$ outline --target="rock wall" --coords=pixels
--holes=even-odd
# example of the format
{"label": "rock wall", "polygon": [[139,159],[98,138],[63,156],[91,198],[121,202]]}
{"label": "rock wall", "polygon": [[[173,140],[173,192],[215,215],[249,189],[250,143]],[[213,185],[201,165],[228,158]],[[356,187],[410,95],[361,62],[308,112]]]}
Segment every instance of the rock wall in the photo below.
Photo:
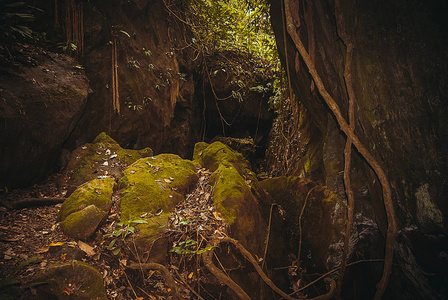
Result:
{"label": "rock wall", "polygon": [[[354,44],[351,75],[356,98],[355,111],[356,128],[355,132],[380,163],[388,175],[393,191],[393,200],[399,223],[399,235],[397,240],[395,262],[390,287],[386,293],[389,298],[437,298],[446,293],[447,272],[442,269],[448,264],[443,246],[447,243],[448,222],[447,189],[447,147],[448,143],[446,111],[448,106],[446,76],[448,47],[445,41],[448,27],[441,12],[447,9],[446,2],[433,0],[425,2],[385,1],[341,1],[342,25]],[[343,175],[343,153],[345,138],[311,80],[308,70],[287,33],[284,45],[285,33],[281,1],[272,1],[271,11],[272,21],[283,66],[287,66],[296,101],[303,104],[294,112],[305,122],[289,142],[301,145],[312,131],[314,139],[310,138],[294,151],[298,159],[291,162],[291,175],[309,175],[324,182],[338,195],[344,196]],[[292,0],[290,7],[295,20],[300,19],[299,35],[310,54],[327,90],[337,103],[347,120],[348,98],[343,75],[346,48],[338,33],[334,1],[306,1]],[[376,237],[371,236],[366,242],[377,245],[362,255],[381,257],[383,236],[374,228],[377,224],[383,235],[387,224],[381,197],[381,187],[372,171],[356,152],[353,158],[351,174],[356,201],[356,219],[355,230],[360,238],[368,223],[371,232],[377,232]],[[371,271],[370,279],[355,275],[351,278],[358,283],[358,291],[352,286],[345,289],[346,297],[370,297],[378,271],[365,266],[357,275]],[[430,258],[421,248],[429,243],[434,254]],[[352,259],[358,258],[356,245],[352,250]],[[275,158],[278,164],[285,163],[286,158]]]}

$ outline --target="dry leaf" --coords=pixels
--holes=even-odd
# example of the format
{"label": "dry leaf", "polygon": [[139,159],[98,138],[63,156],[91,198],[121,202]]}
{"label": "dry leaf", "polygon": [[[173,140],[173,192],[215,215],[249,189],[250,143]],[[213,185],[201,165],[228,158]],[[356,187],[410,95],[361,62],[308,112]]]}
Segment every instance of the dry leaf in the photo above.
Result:
{"label": "dry leaf", "polygon": [[167,183],[171,183],[171,180],[167,178],[164,178],[164,181]]}
{"label": "dry leaf", "polygon": [[93,256],[95,253],[94,248],[87,244],[81,241],[78,241],[78,247],[83,251],[89,256]]}
{"label": "dry leaf", "polygon": [[215,218],[216,219],[218,220],[222,220],[222,218],[221,218],[219,213],[215,211],[214,210],[213,215]]}
{"label": "dry leaf", "polygon": [[42,247],[34,252],[34,253],[39,254],[48,252],[50,248],[50,246],[46,246]]}

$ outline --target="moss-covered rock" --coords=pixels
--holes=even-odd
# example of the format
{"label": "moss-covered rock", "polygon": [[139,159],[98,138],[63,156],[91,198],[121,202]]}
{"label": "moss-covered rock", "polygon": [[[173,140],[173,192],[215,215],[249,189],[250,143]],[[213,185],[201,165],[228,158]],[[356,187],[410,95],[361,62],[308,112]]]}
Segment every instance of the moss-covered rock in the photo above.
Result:
{"label": "moss-covered rock", "polygon": [[71,237],[84,240],[89,238],[95,231],[98,226],[106,217],[112,205],[112,196],[114,188],[116,184],[112,178],[106,178],[104,179],[95,179],[80,186],[68,197],[63,204],[59,213],[59,218],[62,222],[61,227],[64,233]]}
{"label": "moss-covered rock", "polygon": [[78,187],[64,202],[59,213],[59,218],[62,222],[68,215],[81,210],[90,205],[94,205],[102,211],[106,213],[110,210],[112,203],[111,197],[113,193],[113,190],[116,184],[112,178],[107,178],[103,179],[95,179],[84,184]]}
{"label": "moss-covered rock", "polygon": [[174,154],[162,154],[155,157],[151,157],[140,159],[130,166],[124,171],[124,176],[119,180],[119,185],[121,196],[121,217],[123,222],[135,218],[144,213],[150,213],[154,214],[158,211],[169,212],[184,198],[184,193],[197,181],[196,168],[194,163],[188,160],[185,160]]}
{"label": "moss-covered rock", "polygon": [[137,218],[141,215],[147,213],[150,218],[147,218],[148,224],[140,224],[137,226],[139,230],[139,235],[136,241],[142,252],[151,247],[151,260],[161,262],[163,262],[163,258],[167,252],[167,239],[158,239],[165,230],[168,221],[168,217],[173,211],[176,205],[185,199],[185,193],[197,182],[198,178],[196,171],[196,164],[189,160],[185,160],[174,154],[162,154],[157,156],[144,158],[138,160],[127,168],[124,172],[124,176],[120,179],[119,184],[121,199],[121,220],[125,222]]}
{"label": "moss-covered rock", "polygon": [[93,142],[84,145],[74,150],[67,166],[64,170],[59,180],[59,185],[67,188],[69,194],[80,185],[93,179],[99,178],[110,177],[118,180],[123,176],[122,171],[128,166],[140,158],[147,157],[153,155],[153,151],[149,148],[145,148],[141,150],[134,150],[124,149],[112,138],[103,132],[99,134]]}
{"label": "moss-covered rock", "polygon": [[241,175],[250,172],[250,163],[245,159],[244,159],[243,155],[233,150],[228,146],[220,142],[215,142],[205,147],[204,143],[200,143],[196,144],[194,156],[196,161],[206,168],[213,172],[218,168],[220,164],[227,166],[231,166],[235,168]]}
{"label": "moss-covered rock", "polygon": [[81,210],[71,214],[67,217],[61,223],[61,230],[68,236],[77,239],[85,240],[92,236],[101,221],[108,215],[102,211],[94,205],[90,205]]}
{"label": "moss-covered rock", "polygon": [[324,186],[320,186],[310,180],[297,177],[288,177],[282,176],[261,181],[260,184],[286,212],[286,219],[289,229],[293,233],[291,240],[294,247],[298,247],[300,229],[299,226],[299,217],[303,209],[303,215],[301,221],[302,241],[302,249],[308,249],[311,253],[314,263],[320,267],[329,268],[334,267],[328,265],[334,261],[328,257],[331,255],[338,255],[336,247],[343,237],[345,230],[345,218],[346,208],[345,204],[339,197]]}
{"label": "moss-covered rock", "polygon": [[36,275],[35,280],[37,282],[46,282],[47,284],[39,287],[38,290],[39,299],[57,299],[64,300],[68,299],[89,300],[98,300],[107,299],[102,276],[96,269],[83,262],[73,261],[72,262],[60,264],[46,268],[40,273]]}

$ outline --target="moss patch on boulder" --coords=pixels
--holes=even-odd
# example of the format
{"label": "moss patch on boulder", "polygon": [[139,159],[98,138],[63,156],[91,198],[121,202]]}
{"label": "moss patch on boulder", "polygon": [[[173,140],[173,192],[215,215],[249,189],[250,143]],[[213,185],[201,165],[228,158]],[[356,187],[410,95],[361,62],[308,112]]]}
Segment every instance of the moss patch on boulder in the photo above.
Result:
{"label": "moss patch on boulder", "polygon": [[38,290],[39,299],[58,299],[63,300],[67,299],[90,300],[103,300],[107,299],[102,276],[96,269],[83,262],[75,261],[52,266],[45,269],[35,277],[35,282],[46,282],[47,284],[39,287]]}
{"label": "moss patch on boulder", "polygon": [[62,222],[61,227],[65,234],[71,237],[85,240],[89,238],[95,231],[98,226],[106,217],[112,205],[112,196],[114,188],[116,184],[112,178],[106,178],[104,179],[95,179],[80,186],[65,201],[62,205],[59,215],[59,218]]}
{"label": "moss patch on boulder", "polygon": [[68,164],[64,170],[59,180],[59,185],[67,188],[69,194],[78,186],[90,180],[98,178],[111,177],[117,180],[122,177],[122,171],[128,166],[140,158],[147,157],[153,155],[153,151],[149,148],[145,148],[141,150],[134,150],[124,149],[112,138],[103,132],[97,136],[93,143],[86,144],[74,150]]}
{"label": "moss patch on boulder", "polygon": [[121,217],[122,221],[127,221],[137,217],[144,213],[154,214],[159,211],[167,212],[172,211],[175,206],[184,199],[184,194],[190,187],[196,183],[197,179],[195,164],[189,160],[185,160],[174,154],[162,154],[157,156],[140,159],[131,165],[123,172],[124,176],[119,180],[119,185],[121,196]]}
{"label": "moss patch on boulder", "polygon": [[235,168],[241,175],[250,171],[250,164],[243,156],[243,155],[233,150],[228,146],[220,142],[215,142],[205,147],[204,143],[196,144],[194,154],[195,160],[199,163],[204,167],[208,169],[212,172],[216,170],[219,166],[221,164],[225,166],[231,166]]}
{"label": "moss patch on boulder", "polygon": [[124,170],[124,176],[120,179],[119,184],[121,199],[121,221],[125,222],[131,220],[138,218],[143,214],[148,214],[146,220],[149,224],[138,224],[139,234],[136,244],[139,246],[140,250],[145,251],[150,248],[152,261],[162,262],[167,252],[168,243],[166,238],[159,239],[166,229],[165,228],[168,222],[168,216],[173,212],[176,205],[185,199],[185,193],[197,182],[198,178],[196,171],[196,164],[189,160],[185,160],[174,154],[161,154],[157,156],[139,159],[134,163]]}

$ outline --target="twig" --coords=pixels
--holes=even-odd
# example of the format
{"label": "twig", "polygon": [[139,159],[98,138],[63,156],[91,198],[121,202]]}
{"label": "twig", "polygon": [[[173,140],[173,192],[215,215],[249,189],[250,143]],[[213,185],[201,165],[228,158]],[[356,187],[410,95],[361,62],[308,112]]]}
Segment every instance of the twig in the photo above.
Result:
{"label": "twig", "polygon": [[318,185],[316,185],[308,191],[299,217],[299,246],[297,260],[300,261],[301,250],[302,240],[302,231],[301,224],[302,218],[307,202],[308,199],[311,193],[314,189],[318,187]]}
{"label": "twig", "polygon": [[[218,280],[224,284],[225,284],[234,291],[239,298],[240,299],[247,300],[251,300],[251,298],[246,294],[244,290],[229,277],[220,270],[213,264],[213,260],[214,248],[212,248],[212,249],[202,254],[202,257],[204,264],[207,268]],[[219,243],[213,243],[209,246],[213,247],[217,245]]]}
{"label": "twig", "polygon": [[178,286],[172,277],[168,269],[164,266],[160,264],[156,263],[131,263],[131,264],[127,266],[127,268],[135,270],[142,270],[140,269],[148,270],[160,270],[165,279],[166,283],[171,289],[173,292],[175,298],[180,300],[182,298],[179,292]]}
{"label": "twig", "polygon": [[264,269],[265,264],[266,260],[267,252],[269,243],[270,235],[271,224],[272,216],[273,206],[277,204],[271,204],[269,219],[268,227],[267,232],[266,243],[264,252],[262,265],[261,269]]}
{"label": "twig", "polygon": [[[290,296],[304,290],[322,279],[335,272],[341,269],[341,267],[338,267],[322,275],[318,278],[306,285],[301,288],[290,294],[289,293]],[[350,263],[346,265],[347,267],[362,263],[373,262],[384,262],[384,259],[372,259],[370,260],[363,260]]]}
{"label": "twig", "polygon": [[204,300],[188,283],[184,280],[177,270],[174,270],[176,274],[178,277],[187,288],[200,300]]}
{"label": "twig", "polygon": [[377,290],[374,299],[379,300],[382,296],[386,288],[390,276],[394,251],[394,244],[397,232],[397,227],[392,196],[391,186],[383,169],[375,158],[359,139],[345,120],[338,105],[325,88],[325,87],[300,38],[295,31],[289,7],[289,0],[285,0],[285,12],[288,32],[302,57],[317,87],[320,94],[334,115],[340,128],[352,141],[358,151],[371,167],[377,176],[382,186],[383,198],[387,216],[388,226],[386,235],[385,260],[382,277],[380,281],[377,285]]}
{"label": "twig", "polygon": [[[243,255],[253,266],[259,275],[263,280],[271,289],[282,297],[288,300],[297,300],[290,296],[278,288],[266,274],[262,270],[255,259],[238,241],[228,237],[226,237],[211,244],[212,247],[217,245],[223,242],[231,243],[236,246]],[[209,269],[219,280],[227,285],[242,299],[250,299],[240,286],[235,283],[230,277],[226,276],[218,269],[214,265],[211,259],[213,252],[213,247],[211,250],[204,253],[203,256],[204,262]],[[333,295],[336,285],[333,279],[329,278],[325,280],[330,283],[330,291],[325,294],[311,299],[318,300],[330,299]]]}

